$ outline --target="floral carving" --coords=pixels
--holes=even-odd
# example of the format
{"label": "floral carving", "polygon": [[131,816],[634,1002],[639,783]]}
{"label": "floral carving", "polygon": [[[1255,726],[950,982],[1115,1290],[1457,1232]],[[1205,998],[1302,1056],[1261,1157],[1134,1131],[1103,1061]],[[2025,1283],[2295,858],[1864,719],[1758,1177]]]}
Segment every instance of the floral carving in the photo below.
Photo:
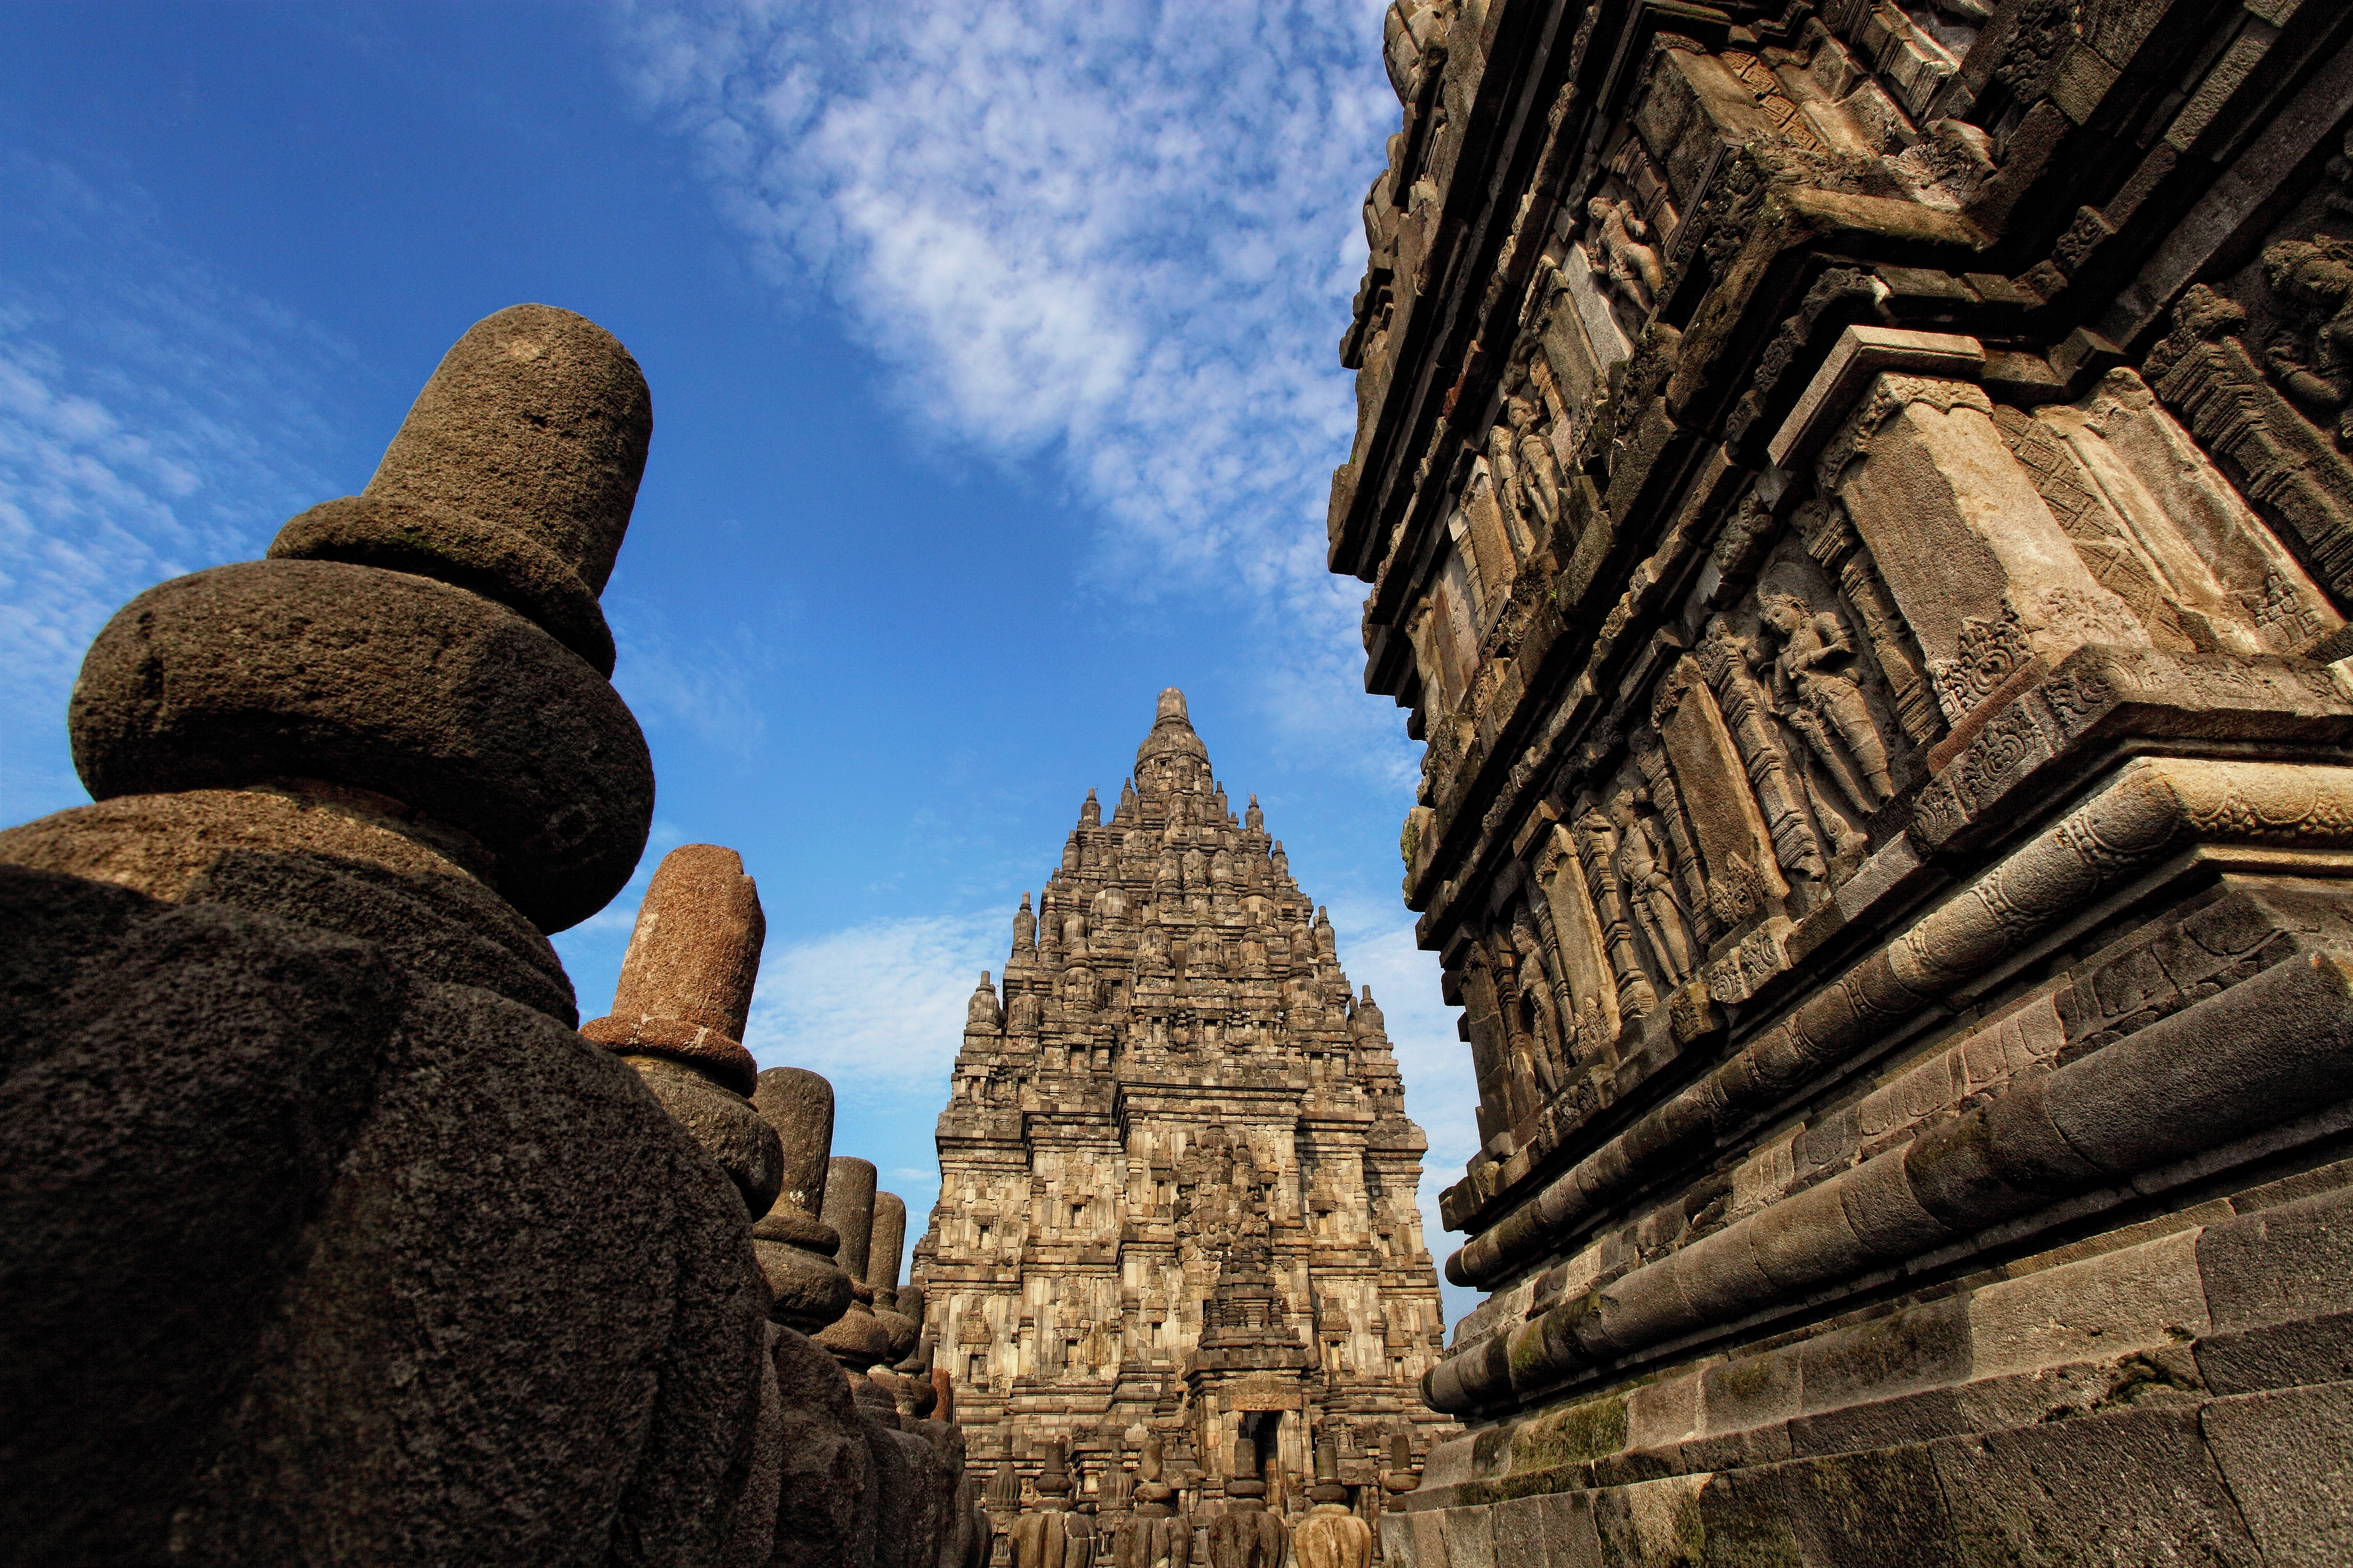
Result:
{"label": "floral carving", "polygon": [[1966,617],[1954,657],[1929,659],[1929,672],[1948,722],[1957,723],[2033,657],[2014,606],[2006,604],[2000,618]]}

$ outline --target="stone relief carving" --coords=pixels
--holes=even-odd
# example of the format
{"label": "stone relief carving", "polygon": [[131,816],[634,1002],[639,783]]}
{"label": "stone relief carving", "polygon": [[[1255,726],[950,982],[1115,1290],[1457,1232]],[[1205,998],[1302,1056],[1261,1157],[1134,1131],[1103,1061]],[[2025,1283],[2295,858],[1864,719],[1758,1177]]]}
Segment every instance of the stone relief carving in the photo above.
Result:
{"label": "stone relief carving", "polygon": [[1819,500],[1799,509],[1796,519],[1809,556],[1835,582],[1869,637],[1874,664],[1888,689],[1897,721],[1905,735],[1916,745],[1933,742],[1945,728],[1922,653],[1870,554],[1841,504]]}
{"label": "stone relief carving", "polygon": [[1665,868],[1668,858],[1663,836],[1651,818],[1640,812],[1634,791],[1621,791],[1612,801],[1609,816],[1618,839],[1613,867],[1644,941],[1669,986],[1681,985],[1694,972],[1693,952],[1683,903]]}
{"label": "stone relief carving", "polygon": [[2034,657],[2014,607],[2006,604],[2000,618],[1971,617],[1965,619],[1954,657],[1930,661],[1930,675],[1948,721],[1957,723]]}
{"label": "stone relief carving", "polygon": [[1692,826],[1663,744],[1654,729],[1637,729],[1630,738],[1630,750],[1659,822],[1663,824],[1668,848],[1665,858],[1672,863],[1683,907],[1693,918],[1697,943],[1704,946],[1715,933],[1709,912],[1712,906]]}
{"label": "stone relief carving", "polygon": [[1774,731],[1772,705],[1754,672],[1757,661],[1750,643],[1734,633],[1725,616],[1712,616],[1702,640],[1693,652],[1696,666],[1708,683],[1746,770],[1749,788],[1763,816],[1779,867],[1792,879],[1819,885],[1828,882],[1828,867],[1804,808],[1802,792]]}
{"label": "stone relief carving", "polygon": [[2155,396],[2133,372],[2118,370],[2075,404],[2046,405],[2031,416],[2010,407],[1997,410],[1996,426],[2097,581],[2124,602],[2155,647],[2176,652],[2292,653],[2333,626],[2336,618],[2288,556],[2178,429],[2155,411]]}
{"label": "stone relief carving", "polygon": [[1657,1008],[1658,995],[1643,968],[1635,942],[1633,919],[1618,870],[1620,839],[1620,827],[1589,795],[1573,826],[1573,836],[1593,906],[1601,925],[1603,947],[1615,975],[1619,1008],[1622,1016],[1643,1016]]}
{"label": "stone relief carving", "polygon": [[2353,412],[2345,412],[2348,397],[2353,397],[2353,242],[2316,233],[2308,239],[2278,241],[2263,250],[2260,265],[2272,294],[2285,307],[2282,319],[2263,345],[2265,362],[2280,385],[2314,422],[2332,430],[2339,447],[2353,445]]}
{"label": "stone relief carving", "polygon": [[1776,591],[1760,595],[1757,651],[1765,659],[1777,715],[1801,737],[1806,746],[1852,804],[1866,816],[1895,795],[1887,749],[1857,682],[1849,674],[1858,650],[1841,614],[1833,607],[1817,610],[1795,595]]}
{"label": "stone relief carving", "polygon": [[1664,267],[1659,249],[1650,242],[1651,231],[1630,199],[1597,195],[1587,203],[1588,222],[1584,243],[1588,269],[1601,279],[1641,317],[1647,317],[1665,280]]}
{"label": "stone relief carving", "polygon": [[1491,429],[1488,458],[1498,497],[1525,553],[1534,554],[1540,542],[1550,537],[1561,516],[1561,479],[1558,462],[1549,437],[1548,422],[1535,399],[1525,389],[1504,398],[1501,420]]}

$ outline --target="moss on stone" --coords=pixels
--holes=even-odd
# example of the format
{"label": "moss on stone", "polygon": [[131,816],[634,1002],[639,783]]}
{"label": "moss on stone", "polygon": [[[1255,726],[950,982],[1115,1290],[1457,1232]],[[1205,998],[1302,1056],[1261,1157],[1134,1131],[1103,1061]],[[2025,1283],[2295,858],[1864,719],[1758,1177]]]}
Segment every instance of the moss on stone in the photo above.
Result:
{"label": "moss on stone", "polygon": [[1577,1462],[1588,1462],[1622,1450],[1628,1436],[1627,1401],[1623,1394],[1614,1394],[1548,1413],[1518,1426],[1513,1444],[1514,1471],[1533,1470]]}

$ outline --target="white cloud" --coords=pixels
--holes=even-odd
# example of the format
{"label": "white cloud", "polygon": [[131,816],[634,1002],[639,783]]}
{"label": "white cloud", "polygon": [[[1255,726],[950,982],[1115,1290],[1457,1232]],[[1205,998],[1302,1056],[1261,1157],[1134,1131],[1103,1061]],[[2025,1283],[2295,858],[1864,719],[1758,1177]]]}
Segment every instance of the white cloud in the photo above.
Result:
{"label": "white cloud", "polygon": [[328,447],[315,407],[320,383],[349,370],[349,350],[264,302],[240,294],[163,240],[136,190],[99,190],[60,165],[0,153],[0,207],[37,243],[47,266],[15,266],[0,275],[0,726],[11,738],[0,775],[7,817],[59,808],[82,799],[65,751],[64,706],[85,648],[107,618],[130,597],[156,582],[220,562],[257,556],[287,515],[341,490],[291,454]]}
{"label": "white cloud", "polygon": [[746,764],[756,753],[765,734],[765,710],[756,686],[781,667],[784,645],[780,637],[756,636],[740,626],[728,635],[678,636],[658,605],[632,595],[607,596],[607,606],[619,649],[612,681],[638,721],[650,732],[669,731],[691,737],[705,754]]}
{"label": "white cloud", "polygon": [[1379,63],[1379,0],[1188,5],[1092,0],[923,0],[886,8],[638,0],[623,13],[628,73],[646,103],[691,140],[717,205],[745,234],[787,300],[822,290],[883,363],[900,398],[932,436],[1007,462],[1039,458],[1101,521],[1092,571],[1099,585],[1143,600],[1169,590],[1211,593],[1241,611],[1261,643],[1269,711],[1310,721],[1315,741],[1386,779],[1399,768],[1394,720],[1349,692],[1357,679],[1356,591],[1324,574],[1323,515],[1332,465],[1345,458],[1354,426],[1353,387],[1334,353],[1364,258],[1359,206],[1398,111]]}
{"label": "white cloud", "polygon": [[823,1073],[841,1098],[934,1104],[945,1101],[948,1075],[962,1038],[966,1006],[981,970],[1001,963],[1009,930],[1002,913],[886,920],[779,944],[772,941],[764,958],[746,1042],[764,1065],[794,1065]]}

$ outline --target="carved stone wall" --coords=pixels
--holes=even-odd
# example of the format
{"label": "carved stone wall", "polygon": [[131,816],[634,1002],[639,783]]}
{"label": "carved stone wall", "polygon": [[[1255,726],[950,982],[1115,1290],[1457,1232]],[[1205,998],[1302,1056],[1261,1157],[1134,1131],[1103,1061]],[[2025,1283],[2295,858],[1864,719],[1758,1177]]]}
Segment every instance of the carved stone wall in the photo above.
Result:
{"label": "carved stone wall", "polygon": [[1417,1454],[1455,1427],[1417,1394],[1442,1344],[1437,1278],[1422,1241],[1417,1195],[1424,1136],[1403,1114],[1402,1088],[1377,1005],[1346,982],[1329,921],[1299,889],[1254,798],[1237,815],[1172,689],[1108,819],[1092,793],[1035,909],[1024,894],[1001,991],[986,974],[975,994],[938,1136],[943,1189],[914,1260],[934,1335],[976,1466],[999,1476],[1007,1512],[1063,1443],[1077,1510],[1121,1514],[1147,1436],[1159,1439],[1178,1508],[1201,1523],[1223,1510],[1238,1438],[1262,1459],[1266,1507],[1293,1514],[1306,1509],[1315,1436],[1335,1444],[1354,1506],[1377,1519],[1391,1438],[1403,1433]]}
{"label": "carved stone wall", "polygon": [[[1388,35],[1404,122],[1366,207],[1376,254],[1342,357],[1358,374],[1358,433],[1331,493],[1331,566],[1366,581],[1366,687],[1395,697],[1428,752],[1402,840],[1406,898],[1461,1014],[1484,1143],[1442,1208],[1467,1237],[1449,1277],[1490,1290],[1424,1385],[1431,1405],[1472,1425],[1383,1524],[1386,1550],[1414,1563],[2053,1560],[2326,1559],[2348,1461],[2298,1434],[2348,1429],[2353,1277],[2331,1241],[2353,1209],[2353,12],[2307,4],[1928,0],[1921,4],[1396,4]],[[2319,1279],[2293,1304],[2264,1293],[2289,1276]]]}

